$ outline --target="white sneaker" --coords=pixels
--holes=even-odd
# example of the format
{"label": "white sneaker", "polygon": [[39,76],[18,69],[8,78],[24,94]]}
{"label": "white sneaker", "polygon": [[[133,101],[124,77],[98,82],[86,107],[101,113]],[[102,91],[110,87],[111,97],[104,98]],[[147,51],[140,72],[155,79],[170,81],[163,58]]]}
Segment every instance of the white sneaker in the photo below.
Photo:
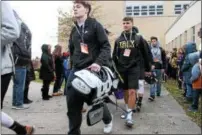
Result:
{"label": "white sneaker", "polygon": [[105,134],[107,134],[111,133],[113,125],[113,115],[111,115],[112,117],[112,119],[110,123],[109,124],[105,124],[104,131]]}
{"label": "white sneaker", "polygon": [[20,106],[13,106],[12,109],[20,110],[24,110],[29,108],[31,106],[27,105],[24,104]]}
{"label": "white sneaker", "polygon": [[133,116],[132,112],[130,112],[127,114],[126,121],[126,126],[131,128],[133,125],[134,124],[132,118],[132,114]]}

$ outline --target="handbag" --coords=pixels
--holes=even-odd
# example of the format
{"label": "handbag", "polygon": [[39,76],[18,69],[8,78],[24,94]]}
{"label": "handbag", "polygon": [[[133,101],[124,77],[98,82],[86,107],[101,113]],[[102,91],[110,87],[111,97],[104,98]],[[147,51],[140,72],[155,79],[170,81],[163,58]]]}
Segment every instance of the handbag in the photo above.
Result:
{"label": "handbag", "polygon": [[200,69],[201,73],[199,78],[192,83],[192,86],[194,90],[201,90],[202,88],[202,65],[199,64]]}

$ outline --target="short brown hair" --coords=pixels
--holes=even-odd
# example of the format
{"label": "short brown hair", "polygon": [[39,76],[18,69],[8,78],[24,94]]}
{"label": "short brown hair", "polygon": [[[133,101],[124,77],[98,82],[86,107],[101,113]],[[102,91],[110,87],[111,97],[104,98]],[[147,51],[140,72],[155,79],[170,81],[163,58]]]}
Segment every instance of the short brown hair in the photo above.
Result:
{"label": "short brown hair", "polygon": [[151,41],[154,40],[158,41],[158,38],[154,36],[153,35],[150,39]]}
{"label": "short brown hair", "polygon": [[131,21],[133,24],[133,18],[131,17],[124,17],[122,21]]}
{"label": "short brown hair", "polygon": [[83,5],[83,6],[89,10],[88,13],[88,17],[91,11],[91,4],[89,2],[82,0],[75,0],[74,3],[74,4],[78,3]]}

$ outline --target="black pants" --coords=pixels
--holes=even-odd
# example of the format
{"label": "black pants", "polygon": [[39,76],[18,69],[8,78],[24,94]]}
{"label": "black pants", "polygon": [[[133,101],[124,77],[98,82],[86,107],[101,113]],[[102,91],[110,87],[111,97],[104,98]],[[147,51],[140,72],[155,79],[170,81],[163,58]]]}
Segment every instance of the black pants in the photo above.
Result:
{"label": "black pants", "polygon": [[54,93],[58,92],[61,87],[62,83],[61,85],[62,73],[56,73],[56,78],[54,86],[53,93]]}
{"label": "black pants", "polygon": [[28,94],[29,90],[30,80],[28,75],[26,75],[25,87],[24,94],[24,100],[28,100]]}
{"label": "black pants", "polygon": [[[73,69],[70,74],[68,79],[67,90],[67,103],[68,113],[67,113],[69,120],[69,130],[68,134],[73,134],[80,135],[81,133],[80,129],[82,121],[82,110],[85,99],[80,95],[78,94],[74,88],[70,86],[71,81],[75,78],[74,73],[74,72],[78,71]],[[112,118],[108,108],[107,105],[104,105],[104,109],[103,120],[104,124],[109,124],[111,122]]]}
{"label": "black pants", "polygon": [[51,81],[52,80],[43,80],[43,85],[41,90],[42,92],[42,97],[45,98],[49,97],[48,93],[49,95],[49,88]]}
{"label": "black pants", "polygon": [[8,89],[9,84],[12,76],[12,73],[9,74],[1,75],[1,110],[3,107],[3,103],[5,95]]}

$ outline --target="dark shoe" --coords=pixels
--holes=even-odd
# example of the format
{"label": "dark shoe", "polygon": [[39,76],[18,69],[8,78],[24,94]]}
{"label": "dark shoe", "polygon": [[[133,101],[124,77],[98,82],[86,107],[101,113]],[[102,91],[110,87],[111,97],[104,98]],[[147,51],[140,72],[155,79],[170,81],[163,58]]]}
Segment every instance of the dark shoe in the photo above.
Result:
{"label": "dark shoe", "polygon": [[30,99],[25,99],[24,102],[24,104],[30,104],[34,101],[28,100]]}
{"label": "dark shoe", "polygon": [[49,97],[43,97],[43,100],[49,100]]}
{"label": "dark shoe", "polygon": [[160,94],[158,92],[156,96],[159,97],[160,97]]}
{"label": "dark shoe", "polygon": [[154,101],[155,99],[155,97],[154,96],[150,96],[148,99],[151,101]]}
{"label": "dark shoe", "polygon": [[52,98],[52,96],[48,95],[49,98]]}
{"label": "dark shoe", "polygon": [[197,112],[198,110],[199,109],[194,109],[191,105],[188,109],[188,111],[193,112]]}

